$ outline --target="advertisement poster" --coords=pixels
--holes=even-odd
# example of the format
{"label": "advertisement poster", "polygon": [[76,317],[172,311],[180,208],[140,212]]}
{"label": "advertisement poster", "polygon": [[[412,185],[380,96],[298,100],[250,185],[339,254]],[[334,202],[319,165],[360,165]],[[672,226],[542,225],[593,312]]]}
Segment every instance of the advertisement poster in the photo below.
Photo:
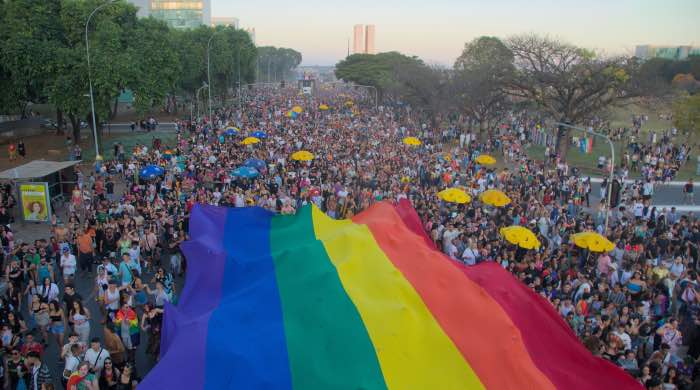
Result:
{"label": "advertisement poster", "polygon": [[43,222],[48,222],[50,219],[50,205],[48,188],[47,183],[20,183],[19,189],[24,221]]}

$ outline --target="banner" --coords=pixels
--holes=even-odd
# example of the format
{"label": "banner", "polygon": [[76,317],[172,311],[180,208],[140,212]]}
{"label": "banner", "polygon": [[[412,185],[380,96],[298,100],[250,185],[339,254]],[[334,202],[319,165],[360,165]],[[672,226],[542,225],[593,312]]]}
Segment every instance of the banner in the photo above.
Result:
{"label": "banner", "polygon": [[48,222],[50,219],[50,201],[49,197],[48,184],[44,182],[40,183],[21,183],[19,186],[19,190],[22,209],[22,216],[25,221],[42,222]]}

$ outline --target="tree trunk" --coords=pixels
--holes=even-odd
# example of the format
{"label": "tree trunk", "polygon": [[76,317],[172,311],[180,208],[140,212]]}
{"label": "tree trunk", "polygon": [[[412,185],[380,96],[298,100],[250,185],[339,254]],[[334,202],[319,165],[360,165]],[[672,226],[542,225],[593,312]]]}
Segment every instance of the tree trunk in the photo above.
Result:
{"label": "tree trunk", "polygon": [[68,114],[71,124],[72,128],[73,132],[72,130],[73,143],[79,145],[81,140],[80,137],[80,122],[76,116],[72,113]]}
{"label": "tree trunk", "polygon": [[20,119],[26,119],[28,118],[27,113],[28,102],[22,102],[24,103],[20,103],[20,111],[21,111],[20,115]]}
{"label": "tree trunk", "polygon": [[[560,157],[561,161],[566,162],[570,143],[571,133],[570,128],[559,126],[557,130],[556,153]],[[562,120],[562,123],[569,123],[565,120]]]}
{"label": "tree trunk", "polygon": [[64,133],[64,125],[63,127],[64,118],[63,111],[57,107],[56,112],[57,132],[58,135],[63,135]]}
{"label": "tree trunk", "polygon": [[109,118],[110,120],[114,120],[118,112],[119,100],[119,96],[116,96],[114,102],[113,109],[110,113],[110,117]]}
{"label": "tree trunk", "polygon": [[482,141],[484,140],[483,134],[487,124],[483,119],[479,119],[479,140]]}

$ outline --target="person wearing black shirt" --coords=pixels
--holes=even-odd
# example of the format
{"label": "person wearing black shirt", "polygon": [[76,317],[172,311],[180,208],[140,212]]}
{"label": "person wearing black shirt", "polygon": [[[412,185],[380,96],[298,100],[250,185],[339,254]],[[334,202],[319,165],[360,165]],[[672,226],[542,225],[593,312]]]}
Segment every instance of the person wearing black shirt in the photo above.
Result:
{"label": "person wearing black shirt", "polygon": [[73,309],[73,303],[78,300],[82,301],[82,298],[80,294],[76,292],[75,287],[71,284],[67,284],[64,289],[63,303],[64,302],[66,307],[65,311],[68,312]]}
{"label": "person wearing black shirt", "polygon": [[112,201],[114,197],[114,189],[115,185],[111,177],[110,176],[105,184],[105,188],[107,197],[108,200]]}
{"label": "person wearing black shirt", "polygon": [[7,371],[9,376],[10,388],[12,389],[16,389],[21,377],[24,380],[26,385],[28,371],[26,367],[24,358],[20,355],[20,351],[17,349],[10,351],[10,356],[7,360]]}
{"label": "person wearing black shirt", "polygon": [[26,147],[23,141],[21,139],[17,145],[17,150],[20,157],[24,158],[26,157]]}
{"label": "person wearing black shirt", "polygon": [[0,225],[6,226],[7,225],[11,222],[11,218],[7,211],[8,210],[4,207],[0,207]]}
{"label": "person wearing black shirt", "polygon": [[104,256],[112,252],[115,252],[117,248],[117,243],[120,238],[120,233],[114,231],[114,229],[110,227],[106,231],[103,238],[100,243],[100,253]]}

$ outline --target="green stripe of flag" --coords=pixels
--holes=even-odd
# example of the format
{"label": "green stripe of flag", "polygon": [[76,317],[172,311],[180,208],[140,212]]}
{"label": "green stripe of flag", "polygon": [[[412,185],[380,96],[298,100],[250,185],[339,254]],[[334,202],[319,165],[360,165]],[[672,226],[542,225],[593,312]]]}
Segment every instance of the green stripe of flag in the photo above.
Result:
{"label": "green stripe of flag", "polygon": [[271,249],[282,306],[285,332],[294,389],[385,389],[386,386],[373,345],[356,308],[344,290],[335,268],[330,261],[322,243],[316,240],[311,215],[311,207],[304,207],[294,216],[277,216],[273,218],[271,228]]}

